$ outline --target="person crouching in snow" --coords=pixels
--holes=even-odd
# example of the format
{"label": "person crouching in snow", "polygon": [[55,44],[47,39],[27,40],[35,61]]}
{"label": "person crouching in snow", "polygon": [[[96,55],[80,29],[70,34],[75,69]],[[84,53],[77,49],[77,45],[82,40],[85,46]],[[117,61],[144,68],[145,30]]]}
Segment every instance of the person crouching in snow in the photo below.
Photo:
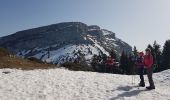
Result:
{"label": "person crouching in snow", "polygon": [[144,76],[144,62],[143,64],[144,58],[144,53],[143,52],[139,52],[138,55],[138,56],[136,60],[136,64],[138,71],[138,73],[140,77],[140,81],[139,86],[144,87],[145,87]]}
{"label": "person crouching in snow", "polygon": [[148,90],[155,89],[155,87],[154,82],[152,77],[153,71],[153,57],[151,53],[151,51],[148,47],[146,50],[146,55],[144,57],[144,64],[147,70],[147,74],[150,86],[146,87]]}

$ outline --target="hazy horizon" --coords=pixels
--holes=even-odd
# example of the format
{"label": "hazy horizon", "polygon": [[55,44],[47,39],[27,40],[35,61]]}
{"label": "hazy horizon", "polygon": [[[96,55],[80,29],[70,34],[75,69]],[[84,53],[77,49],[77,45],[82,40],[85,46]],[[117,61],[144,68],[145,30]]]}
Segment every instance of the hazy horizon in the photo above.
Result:
{"label": "hazy horizon", "polygon": [[5,0],[0,3],[1,8],[0,10],[1,14],[0,19],[0,37],[15,33],[15,32],[32,28],[54,24],[62,22],[73,22],[75,21],[82,22],[88,25],[97,25],[104,29],[107,29],[116,33],[116,36],[129,44],[133,47],[135,45],[140,50],[144,50],[148,44],[153,44],[155,39],[162,47],[166,40],[170,39],[170,27],[169,29],[170,23],[170,0],[137,0],[139,1],[133,0],[110,0],[106,1],[92,0],[74,0],[70,1],[64,0],[55,0],[57,1],[51,0],[46,1],[36,0],[37,1],[31,0],[27,1],[19,0],[15,0],[13,1],[9,0]]}

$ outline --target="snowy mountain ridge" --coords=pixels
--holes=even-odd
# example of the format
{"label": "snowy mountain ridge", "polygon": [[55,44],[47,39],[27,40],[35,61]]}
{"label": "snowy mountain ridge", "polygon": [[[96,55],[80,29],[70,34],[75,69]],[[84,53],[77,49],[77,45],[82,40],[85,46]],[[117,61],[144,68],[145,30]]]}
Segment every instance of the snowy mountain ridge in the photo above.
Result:
{"label": "snowy mountain ridge", "polygon": [[120,39],[116,37],[114,33],[105,29],[101,29],[98,25],[93,25],[89,26],[83,23],[79,22],[64,22],[66,23],[61,23],[32,29],[21,31],[11,35],[3,37],[0,40],[0,47],[4,47],[17,54],[18,56],[26,58],[29,57],[35,57],[39,59],[44,61],[53,63],[58,64],[68,61],[70,61],[78,59],[83,59],[88,62],[92,59],[93,55],[106,54],[108,57],[110,52],[113,50],[118,54],[116,55],[120,55],[123,50],[126,52],[131,52],[132,49],[130,45]]}

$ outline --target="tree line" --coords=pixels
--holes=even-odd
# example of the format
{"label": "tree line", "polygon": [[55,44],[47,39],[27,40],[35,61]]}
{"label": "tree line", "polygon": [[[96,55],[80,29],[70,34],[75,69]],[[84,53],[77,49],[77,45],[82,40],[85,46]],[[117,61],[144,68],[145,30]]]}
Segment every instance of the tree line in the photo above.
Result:
{"label": "tree line", "polygon": [[[158,72],[168,69],[170,69],[170,40],[167,40],[164,45],[163,48],[163,50],[161,50],[161,47],[155,40],[152,46],[150,43],[147,47],[148,48],[152,49],[151,50],[151,54],[152,52],[154,62],[153,66],[154,68],[154,72]],[[123,51],[120,58],[120,69],[121,69],[123,74],[135,74],[136,70],[135,72],[136,69],[135,68],[134,60],[133,60],[137,55],[138,51],[136,47],[135,46],[131,54],[126,53]]]}

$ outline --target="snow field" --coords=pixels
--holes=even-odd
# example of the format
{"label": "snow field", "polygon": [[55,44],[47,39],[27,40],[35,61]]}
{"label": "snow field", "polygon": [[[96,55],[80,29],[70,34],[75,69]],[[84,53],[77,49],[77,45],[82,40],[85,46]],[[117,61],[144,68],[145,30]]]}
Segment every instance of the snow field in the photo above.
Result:
{"label": "snow field", "polygon": [[[0,100],[169,100],[170,98],[170,79],[169,81],[170,75],[170,70],[169,70],[159,73],[154,74],[154,79],[156,87],[156,90],[148,91],[146,89],[141,87],[137,87],[137,84],[139,80],[138,76],[135,76],[135,84],[132,84],[132,76],[123,75],[107,74],[91,72],[73,71],[69,71],[65,69],[59,69],[37,70],[25,71],[14,69],[0,69]],[[6,74],[2,72],[8,71],[11,73]],[[147,84],[147,78],[145,78]]]}

